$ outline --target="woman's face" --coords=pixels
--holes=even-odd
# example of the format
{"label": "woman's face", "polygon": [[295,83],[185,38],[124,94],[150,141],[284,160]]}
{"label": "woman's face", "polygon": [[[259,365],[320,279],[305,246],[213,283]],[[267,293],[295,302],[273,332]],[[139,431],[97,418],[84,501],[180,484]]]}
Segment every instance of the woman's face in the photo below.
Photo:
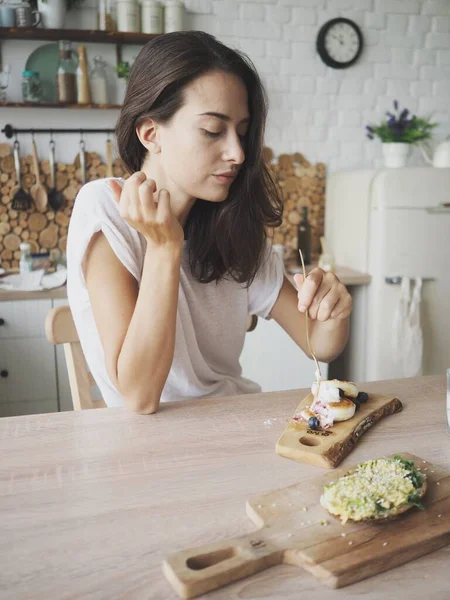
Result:
{"label": "woman's face", "polygon": [[245,159],[244,142],[250,119],[246,87],[239,77],[216,70],[201,76],[185,88],[184,93],[185,103],[172,118],[168,125],[156,125],[157,139],[160,149],[158,159],[165,178],[170,187],[189,197],[219,202],[227,198],[230,187]]}

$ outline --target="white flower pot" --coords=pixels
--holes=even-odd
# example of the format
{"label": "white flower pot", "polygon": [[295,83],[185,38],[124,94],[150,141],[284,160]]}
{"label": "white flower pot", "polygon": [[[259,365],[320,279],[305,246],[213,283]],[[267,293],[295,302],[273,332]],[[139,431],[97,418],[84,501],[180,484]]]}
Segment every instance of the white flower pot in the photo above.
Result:
{"label": "white flower pot", "polygon": [[47,29],[60,29],[64,27],[67,11],[66,3],[65,0],[46,0],[44,3],[42,0],[38,0],[38,10],[40,13],[43,27]]}
{"label": "white flower pot", "polygon": [[407,166],[407,161],[411,151],[411,145],[407,143],[392,142],[394,143],[384,143],[382,144],[384,160],[385,167],[390,168],[399,168]]}

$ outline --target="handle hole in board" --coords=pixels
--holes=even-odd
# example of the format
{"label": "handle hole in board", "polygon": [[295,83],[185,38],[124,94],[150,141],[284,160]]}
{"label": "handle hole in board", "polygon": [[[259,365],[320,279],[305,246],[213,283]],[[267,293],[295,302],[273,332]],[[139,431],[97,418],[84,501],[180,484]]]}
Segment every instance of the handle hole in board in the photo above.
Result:
{"label": "handle hole in board", "polygon": [[202,570],[234,557],[236,554],[235,548],[229,547],[231,548],[221,549],[214,552],[189,558],[186,562],[187,567],[193,570]]}
{"label": "handle hole in board", "polygon": [[299,439],[300,444],[311,447],[317,446],[321,443],[321,439],[317,437],[304,436]]}

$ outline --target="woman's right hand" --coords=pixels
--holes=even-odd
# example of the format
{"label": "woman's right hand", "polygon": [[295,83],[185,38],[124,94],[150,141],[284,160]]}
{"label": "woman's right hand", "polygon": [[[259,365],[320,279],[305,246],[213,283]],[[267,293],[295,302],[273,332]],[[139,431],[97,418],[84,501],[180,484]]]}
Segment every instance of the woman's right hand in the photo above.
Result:
{"label": "woman's right hand", "polygon": [[170,205],[170,193],[162,188],[157,195],[155,181],[146,177],[145,173],[139,171],[130,176],[125,182],[123,187],[115,180],[110,180],[108,184],[119,204],[119,211],[122,218],[132,227],[144,236],[148,244],[156,246],[182,246],[184,239],[184,231],[179,221],[172,213]]}

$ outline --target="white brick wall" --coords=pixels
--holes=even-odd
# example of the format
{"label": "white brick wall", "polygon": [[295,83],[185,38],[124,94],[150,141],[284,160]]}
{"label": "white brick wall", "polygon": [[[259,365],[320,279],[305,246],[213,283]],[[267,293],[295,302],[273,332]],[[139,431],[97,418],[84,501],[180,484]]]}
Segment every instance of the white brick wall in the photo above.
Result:
{"label": "white brick wall", "polygon": [[[226,43],[246,52],[257,66],[268,91],[270,106],[266,142],[276,153],[301,151],[314,161],[323,160],[333,170],[349,167],[371,167],[381,165],[381,142],[368,140],[365,136],[365,126],[368,122],[381,119],[395,99],[412,110],[425,114],[432,113],[441,124],[435,135],[437,141],[450,133],[450,0],[243,0],[184,0],[187,10],[186,28],[210,32]],[[353,18],[363,30],[366,46],[358,64],[346,70],[334,70],[325,66],[316,53],[315,44],[318,31],[325,20],[338,16]],[[38,121],[42,126],[66,127],[67,111],[2,109],[2,125],[9,122],[17,126],[32,127]],[[71,111],[70,116],[75,127],[113,127],[117,116],[114,111]],[[29,54],[39,43],[3,42],[2,47],[4,63],[12,63],[14,73],[19,75]],[[58,144],[58,159],[72,160],[77,151],[74,137]],[[95,0],[84,0],[83,18],[73,10],[68,25],[88,27],[86,7],[90,7],[94,15]],[[113,46],[88,46],[88,55],[102,54],[112,66],[115,60]],[[88,149],[104,153],[104,139],[100,136],[88,136]],[[8,91],[19,100],[20,96],[20,75]],[[125,47],[124,56],[131,61],[137,52],[137,47]],[[40,152],[46,153],[48,141],[41,137],[37,139]],[[415,151],[412,163],[422,164],[420,153]],[[30,151],[25,138],[23,151]]]}
{"label": "white brick wall", "polygon": [[[270,106],[266,142],[276,153],[300,151],[315,161],[324,160],[332,170],[350,167],[366,167],[381,166],[381,150],[379,141],[370,141],[365,136],[365,125],[370,121],[381,119],[396,98],[401,105],[425,115],[432,113],[440,125],[435,134],[436,141],[450,133],[450,0],[246,0],[240,7],[239,19],[235,17],[237,3],[232,0],[215,0],[211,2],[189,0],[190,26],[196,28],[201,23],[203,29],[216,35],[230,45],[245,51],[255,63],[268,90]],[[358,64],[343,71],[326,68],[315,51],[315,41],[319,28],[326,20],[339,16],[353,18],[362,29],[367,44]],[[204,27],[203,13],[211,14],[210,27]],[[423,162],[417,149],[411,162],[418,164]],[[221,26],[215,16],[228,19]]]}

